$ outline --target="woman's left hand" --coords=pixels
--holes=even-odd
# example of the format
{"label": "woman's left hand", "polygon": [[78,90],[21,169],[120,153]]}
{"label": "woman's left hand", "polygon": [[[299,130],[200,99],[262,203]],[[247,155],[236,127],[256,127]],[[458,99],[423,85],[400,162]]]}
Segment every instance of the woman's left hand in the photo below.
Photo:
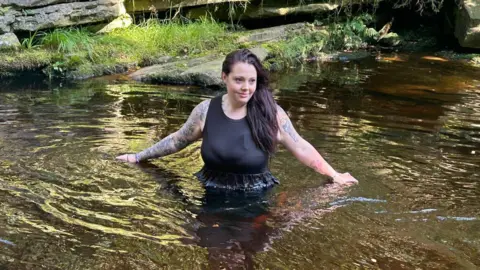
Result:
{"label": "woman's left hand", "polygon": [[341,185],[350,186],[356,184],[358,184],[358,180],[356,179],[348,173],[342,173],[344,174],[339,174],[334,177],[333,178],[333,182],[338,184]]}

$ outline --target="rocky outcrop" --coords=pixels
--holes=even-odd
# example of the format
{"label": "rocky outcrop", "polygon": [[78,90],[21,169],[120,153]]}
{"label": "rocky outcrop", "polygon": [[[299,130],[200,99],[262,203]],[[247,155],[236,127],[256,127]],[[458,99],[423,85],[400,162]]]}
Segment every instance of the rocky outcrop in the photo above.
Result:
{"label": "rocky outcrop", "polygon": [[[221,67],[224,60],[225,56],[212,55],[212,56],[203,57],[190,60],[184,60],[158,65],[147,67],[139,70],[131,74],[130,77],[135,80],[144,82],[165,84],[163,83],[174,84],[197,85],[208,87],[220,87],[224,84],[221,78]],[[267,57],[268,53],[264,48],[257,47],[250,50],[262,61]]]}
{"label": "rocky outcrop", "polygon": [[226,3],[244,3],[246,4],[250,2],[249,0],[125,0],[125,6],[128,13],[160,11],[164,11],[172,9],[185,8],[200,6],[219,4]]}
{"label": "rocky outcrop", "polygon": [[334,10],[338,8],[338,4],[320,3],[316,3],[304,4],[300,2],[290,1],[261,1],[239,0],[172,0],[168,1],[162,0],[126,0],[125,5],[128,13],[151,12],[161,12],[173,10],[173,13],[181,9],[186,16],[192,19],[197,19],[205,15],[209,16],[211,15],[217,19],[225,20],[230,19],[254,19],[283,16],[295,14],[312,14]]}
{"label": "rocky outcrop", "polygon": [[99,22],[108,21],[126,13],[122,0],[105,0],[83,1],[61,0],[0,0],[0,33],[20,31],[34,31],[43,29],[76,25]]}
{"label": "rocky outcrop", "polygon": [[459,42],[462,47],[473,48],[480,48],[480,5],[479,1],[473,0],[464,0],[460,8],[456,13],[455,34]]}
{"label": "rocky outcrop", "polygon": [[292,15],[309,14],[313,14],[331,11],[337,9],[340,5],[325,3],[315,3],[317,4],[312,4],[293,6],[286,6],[282,5],[276,6],[251,5],[246,5],[245,9],[240,9],[236,12],[230,12],[230,6],[225,6],[225,5],[218,7],[206,6],[190,9],[186,16],[193,19],[197,19],[201,17],[211,15],[216,18],[223,20],[232,19],[236,20],[255,19]]}

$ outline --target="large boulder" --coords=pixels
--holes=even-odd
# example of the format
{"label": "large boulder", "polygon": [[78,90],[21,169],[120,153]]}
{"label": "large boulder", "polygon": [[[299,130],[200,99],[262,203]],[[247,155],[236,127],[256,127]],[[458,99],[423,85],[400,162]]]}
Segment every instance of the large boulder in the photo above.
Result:
{"label": "large boulder", "polygon": [[16,47],[22,46],[21,45],[19,41],[19,40],[15,34],[11,33],[4,33],[6,34],[0,35],[0,49]]}
{"label": "large boulder", "polygon": [[0,33],[19,31],[34,31],[43,29],[101,22],[111,20],[126,13],[122,0],[101,0],[74,2],[70,0],[0,0]]}
{"label": "large boulder", "polygon": [[116,29],[126,28],[132,25],[133,21],[132,17],[128,14],[125,14],[120,16],[101,28],[101,29],[96,32],[99,33],[106,33],[111,32]]}
{"label": "large boulder", "polygon": [[309,4],[292,6],[282,5],[280,4],[276,6],[256,5],[250,4],[245,6],[245,8],[238,8],[232,12],[231,5],[209,6],[204,6],[190,9],[187,14],[187,17],[194,19],[198,19],[198,18],[211,15],[218,19],[225,20],[232,19],[236,20],[255,19],[286,16],[288,15],[311,14],[316,14],[335,10],[340,6],[336,4],[324,3],[315,3]]}
{"label": "large boulder", "polygon": [[464,0],[456,14],[455,35],[459,42],[462,47],[475,48],[480,48],[480,1],[476,0]]}

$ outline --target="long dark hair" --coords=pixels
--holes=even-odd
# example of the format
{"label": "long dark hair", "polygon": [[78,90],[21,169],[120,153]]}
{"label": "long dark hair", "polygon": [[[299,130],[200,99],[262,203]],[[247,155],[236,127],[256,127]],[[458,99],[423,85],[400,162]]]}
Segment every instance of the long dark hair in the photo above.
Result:
{"label": "long dark hair", "polygon": [[263,67],[258,57],[249,50],[245,49],[234,51],[227,55],[222,66],[222,70],[227,76],[231,71],[232,67],[237,63],[241,62],[253,65],[255,67],[257,74],[257,86],[253,95],[247,104],[247,120],[252,132],[253,137],[258,147],[269,154],[271,156],[275,153],[277,136],[279,128],[277,120],[277,106],[269,86],[269,81],[268,74]]}

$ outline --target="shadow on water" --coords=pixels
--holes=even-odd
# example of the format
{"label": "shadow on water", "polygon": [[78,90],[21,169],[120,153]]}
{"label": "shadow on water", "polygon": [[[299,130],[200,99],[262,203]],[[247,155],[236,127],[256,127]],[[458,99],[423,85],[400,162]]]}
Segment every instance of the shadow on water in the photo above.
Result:
{"label": "shadow on water", "polygon": [[271,169],[282,184],[263,194],[220,194],[205,190],[193,176],[203,165],[199,152],[200,141],[179,153],[141,166],[121,163],[114,160],[116,154],[141,150],[179,128],[196,104],[219,93],[195,87],[157,86],[132,83],[119,77],[101,78],[71,85],[9,85],[0,90],[0,268],[13,269],[147,269],[170,268],[197,269],[270,268],[325,269],[350,268],[385,269],[476,269],[480,264],[479,203],[480,189],[477,183],[480,169],[480,72],[456,62],[446,62],[429,55],[383,55],[358,61],[312,65],[272,75],[277,102],[287,111],[300,134],[311,143],[340,171],[349,171],[361,181],[359,186],[345,190],[326,185],[324,178],[302,165],[282,148],[271,162]]}

